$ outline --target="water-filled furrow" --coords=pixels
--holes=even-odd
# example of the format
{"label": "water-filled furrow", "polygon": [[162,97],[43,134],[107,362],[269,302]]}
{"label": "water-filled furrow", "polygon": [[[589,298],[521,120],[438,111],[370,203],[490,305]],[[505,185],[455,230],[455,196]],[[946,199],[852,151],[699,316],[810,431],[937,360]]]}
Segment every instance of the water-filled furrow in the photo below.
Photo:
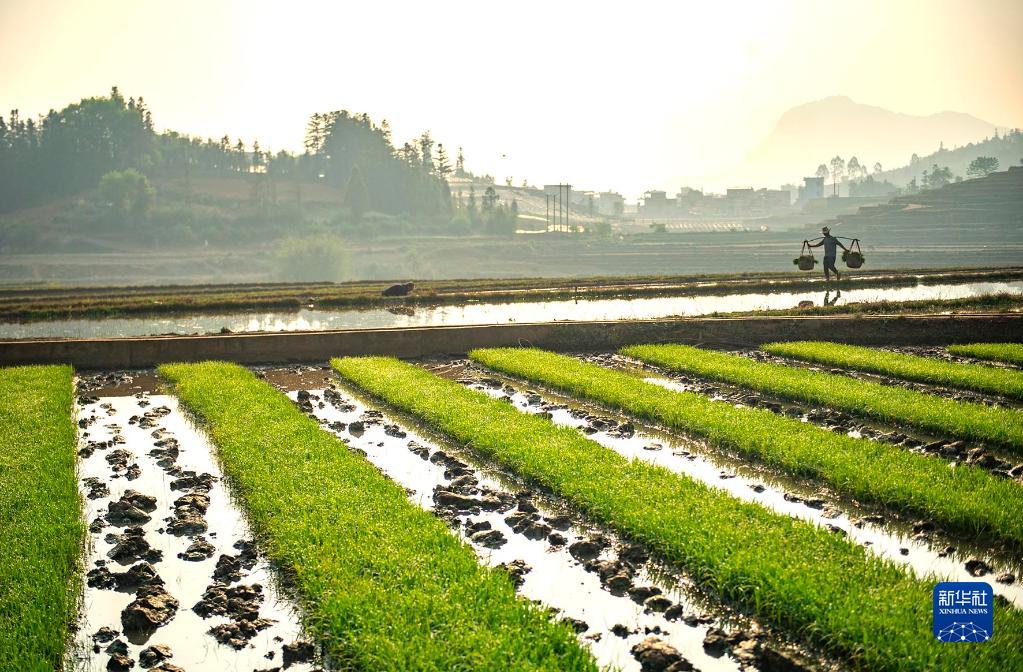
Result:
{"label": "water-filled furrow", "polygon": [[555,610],[560,618],[569,619],[600,664],[626,670],[641,669],[634,648],[652,636],[671,646],[701,671],[736,670],[746,663],[755,663],[765,648],[779,650],[758,625],[709,601],[686,578],[648,558],[646,550],[587,520],[562,502],[489,465],[482,465],[470,452],[410,427],[408,422],[398,421],[344,387],[288,392],[299,406],[407,490],[412,501],[444,518],[488,566],[504,566],[517,583],[519,594]]}
{"label": "water-filled furrow", "polygon": [[931,575],[958,581],[986,581],[999,594],[1018,607],[1023,607],[1023,587],[1017,583],[1019,568],[996,559],[984,549],[943,538],[927,520],[901,525],[874,511],[860,511],[850,503],[825,491],[809,491],[803,484],[729,458],[709,448],[706,443],[672,432],[662,431],[547,391],[539,392],[529,389],[511,379],[488,371],[475,373],[470,369],[462,373],[461,381],[496,398],[504,398],[524,412],[547,414],[553,422],[580,430],[589,438],[629,458],[645,460],[725,491],[738,499],[757,503],[775,512],[808,521],[844,536],[881,556],[906,567],[919,577]]}
{"label": "water-filled furrow", "polygon": [[139,394],[134,396],[80,397],[78,409],[79,427],[80,483],[90,535],[85,561],[86,578],[80,616],[71,655],[74,670],[95,671],[166,665],[166,670],[255,670],[285,666],[296,672],[311,671],[315,647],[302,638],[300,616],[294,602],[281,592],[275,574],[254,542],[243,514],[227,490],[210,442],[186,417],[173,396]]}
{"label": "water-filled furrow", "polygon": [[858,438],[898,445],[908,450],[945,460],[951,464],[963,462],[1003,477],[1023,480],[1023,464],[1000,448],[992,448],[976,442],[930,434],[916,429],[851,415],[845,412],[798,400],[784,399],[724,382],[668,371],[618,355],[599,355],[588,359],[605,366],[640,373],[646,381],[672,390],[697,393],[718,401],[759,408],[799,419],[819,427]]}

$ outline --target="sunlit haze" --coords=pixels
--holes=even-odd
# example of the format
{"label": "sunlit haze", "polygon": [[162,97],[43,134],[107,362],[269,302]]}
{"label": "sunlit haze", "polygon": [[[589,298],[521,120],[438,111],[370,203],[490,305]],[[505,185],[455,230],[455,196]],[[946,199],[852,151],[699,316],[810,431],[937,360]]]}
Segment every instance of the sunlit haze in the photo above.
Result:
{"label": "sunlit haze", "polygon": [[592,189],[614,188],[633,198],[647,188],[724,187],[735,167],[768,135],[780,115],[793,106],[836,94],[898,112],[923,115],[948,110],[963,111],[1000,127],[1023,126],[1023,1],[921,2],[576,3],[266,2],[219,0],[165,2],[40,0],[32,3],[3,0],[0,10],[0,109],[35,115],[118,85],[126,95],[143,96],[153,111],[157,128],[216,138],[226,133],[276,149],[301,150],[306,120],[314,112],[345,108],[390,121],[396,141],[408,139],[427,129],[450,149],[463,145],[470,170],[536,184],[561,180]]}

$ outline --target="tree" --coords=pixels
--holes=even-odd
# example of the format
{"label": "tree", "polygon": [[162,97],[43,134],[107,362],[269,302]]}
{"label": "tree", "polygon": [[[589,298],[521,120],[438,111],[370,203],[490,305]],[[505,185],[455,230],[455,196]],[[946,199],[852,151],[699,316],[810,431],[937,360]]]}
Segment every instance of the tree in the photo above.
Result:
{"label": "tree", "polygon": [[432,172],[434,168],[432,156],[432,150],[434,143],[430,135],[429,131],[424,131],[419,139],[423,170],[426,172]]}
{"label": "tree", "polygon": [[369,206],[369,196],[367,188],[358,165],[354,165],[349,178],[344,201],[351,213],[354,224],[360,224],[363,217]]}
{"label": "tree", "polygon": [[825,164],[820,164],[816,171],[816,176],[822,180],[826,180],[829,174],[829,170]]}
{"label": "tree", "polygon": [[998,170],[999,166],[999,160],[995,157],[980,156],[973,160],[969,165],[967,170],[967,174],[972,177],[984,177]]}
{"label": "tree", "polygon": [[497,203],[498,199],[497,193],[493,186],[488,186],[484,194],[482,201],[482,209],[485,211],[493,210]]}
{"label": "tree", "polygon": [[319,113],[314,113],[310,118],[307,124],[304,144],[307,154],[317,154],[321,151],[326,133],[324,126],[324,117]]}
{"label": "tree", "polygon": [[463,148],[459,145],[457,152],[456,162],[455,169],[455,173],[456,177],[463,177],[466,175],[465,170],[465,163],[464,159]]}
{"label": "tree", "polygon": [[146,177],[135,169],[127,169],[123,171],[111,171],[103,175],[99,184],[99,198],[111,207],[120,221],[127,221],[131,220],[138,223],[144,220],[155,192]]}
{"label": "tree", "polygon": [[837,197],[839,180],[844,176],[845,166],[845,162],[843,158],[839,156],[835,156],[830,163],[832,180],[833,180],[834,193]]}
{"label": "tree", "polygon": [[879,175],[882,171],[882,163],[878,162],[874,164],[874,173]]}
{"label": "tree", "polygon": [[928,175],[928,171],[924,171],[923,176],[923,184],[926,189],[938,189],[953,181],[953,174],[948,166],[940,167],[935,163]]}
{"label": "tree", "polygon": [[860,174],[861,170],[861,166],[857,157],[853,156],[850,159],[847,165],[847,169],[848,173],[850,179],[856,179]]}
{"label": "tree", "polygon": [[443,145],[439,143],[437,146],[437,157],[434,166],[434,170],[442,179],[446,179],[448,174],[452,171],[446,151]]}

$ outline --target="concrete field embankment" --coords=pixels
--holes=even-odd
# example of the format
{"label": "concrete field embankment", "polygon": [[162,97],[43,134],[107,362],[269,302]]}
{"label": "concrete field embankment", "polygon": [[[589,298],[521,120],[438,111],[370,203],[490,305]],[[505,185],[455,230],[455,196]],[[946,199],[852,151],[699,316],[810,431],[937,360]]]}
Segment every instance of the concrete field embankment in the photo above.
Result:
{"label": "concrete field embankment", "polygon": [[629,344],[674,342],[719,347],[755,347],[763,343],[781,340],[828,340],[865,345],[938,345],[973,342],[1023,342],[1023,314],[962,315],[828,316],[701,318],[597,322],[575,322],[291,332],[189,336],[166,336],[96,339],[67,339],[0,341],[0,365],[67,363],[79,369],[144,368],[167,362],[223,360],[246,364],[313,362],[344,355],[386,355],[407,358],[461,354],[478,347],[530,346],[565,352],[610,351]]}

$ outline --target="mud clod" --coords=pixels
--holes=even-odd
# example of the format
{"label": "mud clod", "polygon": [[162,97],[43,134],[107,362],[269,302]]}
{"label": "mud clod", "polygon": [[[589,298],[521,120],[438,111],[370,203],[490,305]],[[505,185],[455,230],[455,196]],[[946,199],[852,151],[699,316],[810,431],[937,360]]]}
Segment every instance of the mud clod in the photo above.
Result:
{"label": "mud clod", "polygon": [[683,672],[693,670],[692,664],[687,661],[678,650],[657,637],[651,636],[632,647],[631,651],[634,657],[640,662],[642,672]]}
{"label": "mud clod", "polygon": [[991,566],[983,560],[976,558],[971,558],[965,562],[965,568],[972,576],[977,577],[983,576],[992,572]]}
{"label": "mud clod", "polygon": [[93,500],[107,497],[111,494],[106,483],[95,477],[88,477],[83,479],[83,483],[88,489],[87,498]]}
{"label": "mud clod", "polygon": [[522,560],[517,559],[509,562],[497,565],[508,573],[516,587],[520,587],[523,583],[525,574],[529,573],[533,569]]}
{"label": "mud clod", "polygon": [[569,552],[576,560],[583,561],[595,559],[599,555],[602,550],[603,546],[594,540],[579,540],[569,546]]}
{"label": "mud clod", "polygon": [[184,552],[177,555],[180,559],[191,562],[198,562],[203,561],[212,557],[215,551],[215,547],[209,542],[201,537],[192,542]]}
{"label": "mud clod", "polygon": [[143,650],[139,656],[139,662],[142,667],[151,668],[157,666],[173,656],[171,650],[167,645],[153,645]]}
{"label": "mud clod", "polygon": [[488,548],[496,549],[501,547],[507,543],[507,539],[503,533],[497,530],[484,530],[472,534],[470,538],[472,542]]}
{"label": "mud clod", "polygon": [[207,493],[212,489],[213,484],[217,479],[209,473],[197,474],[192,471],[185,471],[180,474],[180,477],[171,482],[170,488],[173,490],[186,490]]}
{"label": "mud clod", "polygon": [[109,672],[127,672],[135,667],[135,662],[125,654],[121,653],[113,653],[108,660],[106,668]]}
{"label": "mud clod", "polygon": [[147,586],[140,590],[136,599],[125,608],[121,615],[122,626],[126,635],[147,635],[169,622],[174,616],[178,608],[178,601],[160,586]]}
{"label": "mud clod", "polygon": [[134,561],[143,560],[150,562],[157,562],[162,559],[162,551],[152,548],[145,538],[141,527],[129,527],[120,535],[108,535],[108,540],[115,544],[113,549],[108,553],[109,557],[123,564],[127,564]]}
{"label": "mud clod", "polygon": [[310,662],[315,655],[315,648],[313,644],[309,642],[293,642],[295,643],[282,645],[282,654],[283,666],[286,668],[294,664]]}
{"label": "mud clod", "polygon": [[257,619],[250,621],[236,621],[215,626],[208,631],[219,643],[229,646],[237,650],[243,649],[254,636],[260,631],[270,626],[272,622],[266,619]]}

